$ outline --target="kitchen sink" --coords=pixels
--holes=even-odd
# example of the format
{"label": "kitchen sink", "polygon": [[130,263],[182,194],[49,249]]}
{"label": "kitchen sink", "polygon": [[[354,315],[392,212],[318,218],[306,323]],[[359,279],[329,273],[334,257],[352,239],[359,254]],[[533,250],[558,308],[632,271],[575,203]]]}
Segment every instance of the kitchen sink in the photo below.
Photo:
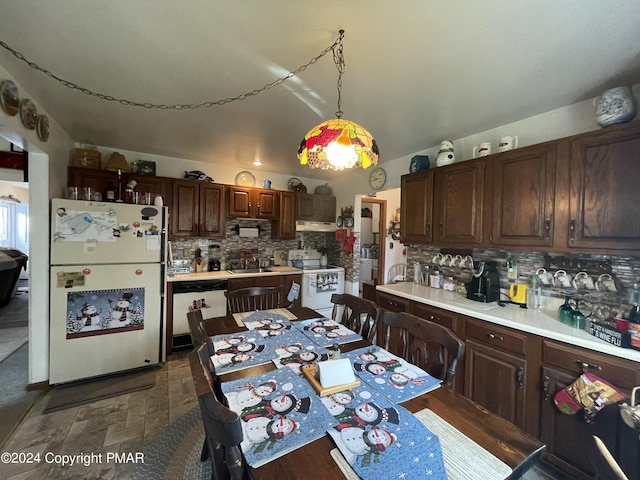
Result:
{"label": "kitchen sink", "polygon": [[257,273],[270,272],[272,271],[268,268],[243,268],[245,269],[240,269],[228,270],[229,273],[234,274],[240,274]]}

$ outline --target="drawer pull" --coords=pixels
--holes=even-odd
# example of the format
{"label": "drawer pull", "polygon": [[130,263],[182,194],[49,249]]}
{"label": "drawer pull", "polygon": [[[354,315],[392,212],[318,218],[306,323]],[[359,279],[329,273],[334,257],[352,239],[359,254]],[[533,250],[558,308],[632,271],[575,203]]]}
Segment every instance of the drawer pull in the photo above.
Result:
{"label": "drawer pull", "polygon": [[504,340],[503,336],[489,332],[486,335],[489,339],[494,340],[498,340],[500,341]]}
{"label": "drawer pull", "polygon": [[573,362],[581,366],[582,369],[585,370],[589,369],[594,370],[600,371],[602,370],[601,366],[600,366],[596,364],[592,364],[587,362],[583,362],[583,361],[579,359],[574,359]]}

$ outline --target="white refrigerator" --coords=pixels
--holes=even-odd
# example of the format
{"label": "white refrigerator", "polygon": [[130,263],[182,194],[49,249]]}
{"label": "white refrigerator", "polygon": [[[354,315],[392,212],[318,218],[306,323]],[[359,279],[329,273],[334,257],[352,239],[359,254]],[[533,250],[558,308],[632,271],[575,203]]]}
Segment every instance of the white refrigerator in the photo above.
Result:
{"label": "white refrigerator", "polygon": [[164,359],[165,301],[166,208],[146,205],[53,199],[51,203],[50,248],[50,367],[49,383],[54,384],[65,383],[161,363]]}

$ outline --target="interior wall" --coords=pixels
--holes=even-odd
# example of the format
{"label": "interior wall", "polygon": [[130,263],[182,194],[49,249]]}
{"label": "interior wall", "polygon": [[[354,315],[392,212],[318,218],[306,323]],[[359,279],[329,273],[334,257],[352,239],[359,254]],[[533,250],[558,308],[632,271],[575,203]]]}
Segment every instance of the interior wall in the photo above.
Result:
{"label": "interior wall", "polygon": [[36,105],[39,114],[48,114],[50,126],[50,136],[47,142],[42,142],[38,137],[36,131],[27,129],[22,123],[19,115],[11,117],[0,109],[0,137],[29,152],[29,201],[30,206],[29,227],[31,232],[42,232],[31,236],[29,253],[30,272],[29,317],[29,384],[47,382],[49,375],[49,228],[42,229],[44,225],[49,225],[49,201],[52,196],[61,196],[66,182],[66,167],[69,163],[74,146],[73,140],[41,106],[37,97],[29,94],[0,64],[0,79],[12,79],[18,88],[21,98],[30,97]]}

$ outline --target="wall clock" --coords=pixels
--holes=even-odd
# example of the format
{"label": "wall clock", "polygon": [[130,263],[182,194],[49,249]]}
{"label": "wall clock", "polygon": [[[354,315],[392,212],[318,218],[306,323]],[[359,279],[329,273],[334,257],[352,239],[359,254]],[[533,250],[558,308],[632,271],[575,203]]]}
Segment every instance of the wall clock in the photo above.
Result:
{"label": "wall clock", "polygon": [[371,172],[369,181],[370,185],[374,190],[378,190],[382,188],[386,181],[386,173],[384,169],[380,167],[376,167]]}

